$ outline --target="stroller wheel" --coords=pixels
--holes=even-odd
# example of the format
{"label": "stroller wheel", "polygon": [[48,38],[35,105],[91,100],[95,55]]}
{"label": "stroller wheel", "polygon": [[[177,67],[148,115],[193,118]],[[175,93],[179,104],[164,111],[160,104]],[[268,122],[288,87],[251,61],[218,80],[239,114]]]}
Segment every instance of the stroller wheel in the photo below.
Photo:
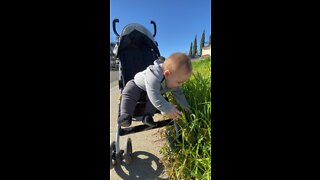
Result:
{"label": "stroller wheel", "polygon": [[130,138],[128,138],[126,142],[126,145],[124,153],[124,158],[126,163],[129,164],[132,162],[132,143]]}
{"label": "stroller wheel", "polygon": [[111,145],[110,146],[110,169],[114,168],[115,164],[116,166],[116,161],[115,157],[116,153],[115,141],[112,141]]}
{"label": "stroller wheel", "polygon": [[121,164],[123,159],[123,155],[124,151],[122,150],[121,149],[119,153],[116,153],[116,162],[120,164]]}

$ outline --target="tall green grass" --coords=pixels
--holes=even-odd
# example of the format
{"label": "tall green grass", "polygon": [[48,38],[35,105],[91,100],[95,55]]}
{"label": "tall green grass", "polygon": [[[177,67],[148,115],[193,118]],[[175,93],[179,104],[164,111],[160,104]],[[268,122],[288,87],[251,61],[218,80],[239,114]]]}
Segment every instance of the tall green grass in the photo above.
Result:
{"label": "tall green grass", "polygon": [[[191,108],[191,114],[184,113],[181,119],[177,120],[180,130],[179,134],[182,134],[182,141],[180,141],[174,136],[177,142],[176,146],[171,150],[168,145],[164,146],[160,151],[163,156],[162,161],[166,168],[171,179],[211,179],[211,104],[211,59],[206,59],[198,62],[193,62],[193,74],[189,81],[186,82],[183,86],[183,90]],[[176,104],[176,103],[171,94],[169,96],[169,100]],[[173,126],[167,127],[172,133],[174,135]]]}

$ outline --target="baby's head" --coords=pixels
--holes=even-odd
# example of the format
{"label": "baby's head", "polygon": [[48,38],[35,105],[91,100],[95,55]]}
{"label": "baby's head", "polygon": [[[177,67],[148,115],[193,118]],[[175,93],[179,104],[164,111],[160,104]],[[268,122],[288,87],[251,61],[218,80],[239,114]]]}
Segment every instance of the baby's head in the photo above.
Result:
{"label": "baby's head", "polygon": [[190,78],[192,70],[192,66],[191,61],[188,56],[182,53],[175,53],[171,55],[164,61],[163,68],[163,70],[166,81],[166,83],[167,87],[171,88],[175,88],[182,85],[182,83],[186,81]]}

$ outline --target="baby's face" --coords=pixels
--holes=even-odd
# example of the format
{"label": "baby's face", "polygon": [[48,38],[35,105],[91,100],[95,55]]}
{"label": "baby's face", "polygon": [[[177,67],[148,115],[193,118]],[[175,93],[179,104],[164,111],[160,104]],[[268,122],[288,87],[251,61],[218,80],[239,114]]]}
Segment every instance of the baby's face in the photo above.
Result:
{"label": "baby's face", "polygon": [[186,81],[190,78],[191,74],[191,72],[189,73],[184,72],[186,71],[178,71],[173,73],[172,73],[168,76],[166,78],[166,84],[168,88],[175,88],[179,87]]}

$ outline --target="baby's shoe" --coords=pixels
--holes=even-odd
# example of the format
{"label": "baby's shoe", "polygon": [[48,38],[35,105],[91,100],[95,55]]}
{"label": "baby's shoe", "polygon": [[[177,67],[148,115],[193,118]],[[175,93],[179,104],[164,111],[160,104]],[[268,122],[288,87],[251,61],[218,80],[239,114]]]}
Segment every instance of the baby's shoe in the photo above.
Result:
{"label": "baby's shoe", "polygon": [[155,123],[152,116],[150,115],[145,115],[143,118],[142,122],[147,125],[151,127],[154,127],[158,124],[155,124]]}
{"label": "baby's shoe", "polygon": [[118,124],[119,124],[123,127],[129,127],[131,125],[132,121],[132,116],[128,114],[125,113],[121,115],[120,116],[118,119]]}

